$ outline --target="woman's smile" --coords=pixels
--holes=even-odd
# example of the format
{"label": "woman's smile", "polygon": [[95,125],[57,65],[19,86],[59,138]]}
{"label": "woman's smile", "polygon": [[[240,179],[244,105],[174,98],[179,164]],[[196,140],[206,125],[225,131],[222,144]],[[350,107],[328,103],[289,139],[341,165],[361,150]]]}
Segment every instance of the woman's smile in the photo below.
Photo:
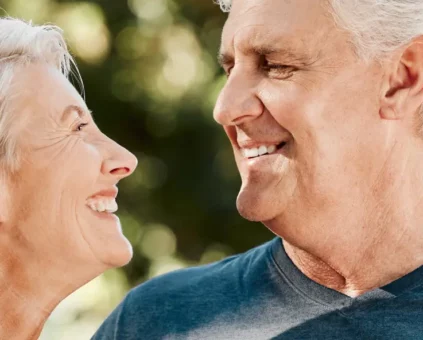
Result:
{"label": "woman's smile", "polygon": [[[133,172],[137,165],[136,157],[102,132],[96,124],[84,100],[67,78],[71,70],[72,59],[59,29],[52,26],[37,28],[17,20],[0,19],[0,128],[7,132],[0,135],[2,150],[5,156],[1,160],[0,175],[0,210],[1,240],[9,240],[1,245],[0,273],[9,273],[0,280],[0,292],[6,292],[11,286],[16,290],[10,297],[0,296],[0,339],[34,339],[34,329],[38,331],[45,318],[62,299],[81,286],[110,268],[120,267],[128,263],[132,257],[132,246],[123,234],[119,219],[115,214],[118,209],[116,201],[118,183]],[[21,321],[38,318],[41,310],[43,317],[30,327],[16,327]],[[1,307],[9,309],[10,301],[13,301],[12,312],[5,312]],[[35,305],[30,304],[34,296],[38,297]],[[14,268],[13,273],[8,272],[6,268]]]}

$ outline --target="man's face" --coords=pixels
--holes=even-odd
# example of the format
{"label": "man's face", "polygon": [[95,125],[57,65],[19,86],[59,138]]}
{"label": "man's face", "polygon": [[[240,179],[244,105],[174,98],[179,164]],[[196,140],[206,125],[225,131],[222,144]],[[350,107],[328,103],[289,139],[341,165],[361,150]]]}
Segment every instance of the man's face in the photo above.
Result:
{"label": "man's face", "polygon": [[362,203],[370,188],[376,181],[388,154],[389,145],[385,144],[386,130],[379,117],[381,87],[383,75],[382,68],[376,62],[368,63],[359,60],[355,55],[347,33],[337,28],[323,1],[309,0],[283,1],[279,0],[234,0],[232,9],[223,31],[220,61],[228,75],[228,80],[219,97],[215,108],[214,117],[224,128],[233,146],[236,162],[242,178],[242,185],[237,201],[238,210],[247,219],[264,222],[269,226],[275,219],[286,225],[314,220],[321,214],[337,214],[340,209],[353,209],[354,205]]}

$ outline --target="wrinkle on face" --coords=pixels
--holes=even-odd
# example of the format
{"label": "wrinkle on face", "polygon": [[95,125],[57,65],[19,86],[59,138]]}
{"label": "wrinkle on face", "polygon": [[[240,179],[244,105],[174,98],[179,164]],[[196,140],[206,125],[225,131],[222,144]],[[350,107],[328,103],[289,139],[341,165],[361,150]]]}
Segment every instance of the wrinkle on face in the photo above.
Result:
{"label": "wrinkle on face", "polygon": [[[70,225],[75,225],[75,220],[81,208],[81,200],[85,200],[83,192],[78,193],[78,177],[84,181],[80,168],[85,165],[90,165],[94,169],[86,168],[91,172],[95,171],[95,177],[89,179],[94,183],[99,179],[101,163],[99,155],[94,155],[90,160],[91,164],[85,163],[81,157],[86,157],[85,136],[80,132],[73,131],[75,122],[79,121],[77,116],[70,116],[65,121],[61,120],[62,114],[69,103],[86,108],[85,104],[72,86],[58,72],[41,65],[31,65],[23,69],[17,74],[15,87],[26,89],[20,92],[20,100],[15,102],[14,112],[19,112],[19,120],[24,122],[21,128],[17,130],[17,146],[22,152],[23,157],[21,167],[17,174],[20,179],[15,188],[15,201],[23,200],[17,212],[20,225],[17,230],[24,226],[33,215],[41,215],[46,222],[32,227],[40,229],[38,235],[49,235],[53,237],[54,231],[47,221],[61,226]],[[36,207],[34,200],[49,202],[48,207]],[[20,231],[28,245],[37,242],[28,238],[25,231]],[[94,122],[90,121],[93,134],[99,136]],[[46,185],[42,191],[39,187],[40,181],[45,181]],[[75,233],[70,228],[62,231],[68,233]],[[41,96],[54,92],[54,96]],[[52,201],[50,195],[56,196]],[[68,186],[74,187],[72,192]],[[38,92],[39,97],[33,95]],[[25,85],[20,83],[21,78]],[[39,81],[43,84],[38,87]]]}
{"label": "wrinkle on face", "polygon": [[[336,172],[336,157],[343,155],[337,144],[346,142],[351,135],[341,134],[342,129],[334,129],[338,119],[339,127],[344,118],[340,114],[348,109],[349,97],[344,105],[342,98],[357,82],[357,70],[364,67],[358,63],[354,54],[349,48],[347,34],[336,29],[332,20],[322,8],[321,3],[301,0],[295,2],[267,1],[253,0],[255,1],[235,1],[230,15],[223,32],[221,53],[223,62],[234,63],[235,67],[229,77],[227,85],[235,92],[237,86],[245,86],[244,92],[251,92],[250,99],[260,101],[264,108],[261,114],[254,113],[254,118],[245,123],[239,123],[234,119],[234,131],[239,136],[247,136],[254,140],[265,140],[267,136],[277,139],[288,134],[292,137],[291,143],[294,147],[295,160],[288,162],[288,169],[282,164],[274,168],[271,174],[277,174],[276,168],[281,168],[280,176],[269,182],[276,196],[277,188],[283,192],[284,200],[294,196],[293,192],[316,208],[319,204],[308,198],[306,194],[323,195],[326,186],[330,184],[327,173]],[[260,70],[259,59],[263,55],[274,63],[296,66],[292,76],[287,79],[270,78]],[[247,93],[245,100],[239,103],[239,112],[249,112],[248,100]],[[289,173],[291,182],[289,187],[296,188],[288,192],[283,186],[288,185],[286,177]],[[319,203],[328,206],[334,199],[329,197]],[[252,176],[240,174],[248,182]],[[256,178],[253,182],[256,187],[261,180]],[[346,126],[350,117],[346,114]],[[262,187],[260,194],[264,192]]]}
{"label": "wrinkle on face", "polygon": [[95,250],[93,248],[91,243],[86,235],[86,233],[83,227],[81,227],[85,224],[80,220],[79,215],[77,212],[77,210],[75,207],[75,213],[74,215],[76,219],[76,226],[77,224],[79,230],[79,234],[82,236],[82,240],[85,245],[86,245],[89,252],[93,259],[95,259],[99,262],[101,262],[101,259],[99,259],[97,254]]}
{"label": "wrinkle on face", "polygon": [[[329,11],[321,5],[327,1],[235,0],[222,36],[221,60],[229,78],[218,100],[215,111],[215,119],[224,126],[233,146],[242,181],[242,186],[236,205],[243,216],[254,221],[264,221],[267,227],[297,248],[315,255],[307,266],[312,266],[315,259],[325,261],[327,273],[339,280],[334,289],[356,295],[381,283],[379,275],[382,271],[367,274],[375,268],[404,268],[405,262],[399,263],[392,255],[395,250],[409,255],[421,246],[416,238],[405,243],[404,238],[423,233],[411,230],[422,216],[413,202],[421,202],[421,166],[419,162],[422,146],[417,136],[408,136],[410,122],[389,120],[381,114],[381,106],[386,95],[386,72],[393,74],[395,65],[359,59],[351,43],[351,35],[342,29],[337,28]],[[257,159],[245,159],[236,145],[237,136],[250,137],[250,145],[258,145],[268,137],[283,140],[288,134],[290,138],[284,151],[286,158],[276,154]],[[292,66],[297,68],[289,78],[273,77],[259,64],[263,56],[281,69]],[[387,247],[382,240],[389,241],[390,249],[385,249],[380,259],[375,252]],[[319,271],[312,270],[313,275],[319,276]],[[254,110],[260,105],[264,108],[260,111]],[[397,262],[393,267],[388,261]]]}
{"label": "wrinkle on face", "polygon": [[[330,41],[334,34],[333,30],[335,26],[332,20],[323,15],[322,7],[319,1],[297,1],[294,3],[289,3],[277,0],[271,1],[241,1],[234,1],[233,8],[228,20],[225,25],[222,40],[224,50],[232,50],[234,46],[239,46],[241,50],[246,49],[250,49],[254,46],[259,46],[263,44],[270,47],[278,46],[280,48],[284,47],[288,50],[300,52],[299,47],[302,55],[305,51],[310,52],[309,58],[316,59],[321,48],[319,46],[325,47],[324,45]],[[292,60],[298,58],[295,53],[291,53]],[[319,31],[314,28],[319,26]]]}

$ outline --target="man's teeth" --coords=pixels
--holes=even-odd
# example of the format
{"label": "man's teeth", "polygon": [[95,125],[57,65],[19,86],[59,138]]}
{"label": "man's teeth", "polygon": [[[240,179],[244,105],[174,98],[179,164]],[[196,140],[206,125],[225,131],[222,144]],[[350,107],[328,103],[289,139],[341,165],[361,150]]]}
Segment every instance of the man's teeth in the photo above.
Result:
{"label": "man's teeth", "polygon": [[94,197],[96,198],[92,198],[88,199],[86,203],[88,207],[95,211],[100,212],[115,213],[118,209],[118,207],[116,202],[114,198],[106,197]]}
{"label": "man's teeth", "polygon": [[270,154],[274,153],[277,149],[276,145],[273,145],[269,146],[260,146],[259,148],[245,149],[247,148],[241,149],[243,155],[247,158],[251,158],[264,155],[266,154]]}

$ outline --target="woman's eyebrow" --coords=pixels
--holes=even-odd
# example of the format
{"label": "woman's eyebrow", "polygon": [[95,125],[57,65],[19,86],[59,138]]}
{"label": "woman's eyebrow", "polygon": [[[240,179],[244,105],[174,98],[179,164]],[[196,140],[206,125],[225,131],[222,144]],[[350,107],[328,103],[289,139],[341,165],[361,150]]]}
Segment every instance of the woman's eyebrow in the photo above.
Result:
{"label": "woman's eyebrow", "polygon": [[77,105],[68,105],[63,112],[61,119],[62,122],[66,121],[73,112],[77,112],[78,116],[81,118],[82,118],[93,115],[92,114],[92,112],[84,109]]}

